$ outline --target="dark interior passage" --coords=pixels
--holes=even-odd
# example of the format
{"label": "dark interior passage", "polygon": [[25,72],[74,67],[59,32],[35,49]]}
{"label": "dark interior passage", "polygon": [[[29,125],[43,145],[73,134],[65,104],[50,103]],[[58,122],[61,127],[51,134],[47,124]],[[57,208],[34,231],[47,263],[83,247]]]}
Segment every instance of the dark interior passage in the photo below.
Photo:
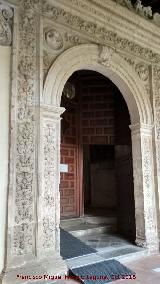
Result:
{"label": "dark interior passage", "polygon": [[66,110],[63,115],[61,130],[61,181],[60,185],[61,201],[61,218],[77,218],[86,214],[95,214],[95,212],[100,212],[105,215],[112,213],[117,217],[117,231],[122,234],[127,236],[131,239],[135,240],[135,214],[132,157],[131,137],[129,128],[130,122],[130,118],[127,106],[119,90],[111,81],[100,74],[93,71],[82,70],[74,73],[70,78],[64,89],[61,104]]}

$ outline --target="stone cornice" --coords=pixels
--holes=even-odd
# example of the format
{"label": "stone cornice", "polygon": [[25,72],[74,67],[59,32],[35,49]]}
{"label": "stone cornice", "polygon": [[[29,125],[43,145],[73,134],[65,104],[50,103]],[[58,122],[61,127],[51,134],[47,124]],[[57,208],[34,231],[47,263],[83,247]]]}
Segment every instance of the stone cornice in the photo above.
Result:
{"label": "stone cornice", "polygon": [[[102,7],[97,7],[87,0],[68,0],[66,6],[66,1],[62,0],[55,0],[54,3],[50,0],[47,1],[43,0],[43,15],[51,20],[66,26],[70,27],[74,30],[82,33],[95,42],[110,45],[116,47],[117,50],[123,50],[150,62],[156,63],[160,63],[160,53],[159,49],[160,43],[159,29],[142,18],[136,15],[129,11],[126,14],[126,9],[119,5],[117,11],[115,8],[115,4],[113,1],[107,0],[107,6],[102,9]],[[94,2],[98,2],[100,0],[94,0]]]}
{"label": "stone cornice", "polygon": [[[156,52],[159,48],[160,44],[160,31],[159,33],[160,28],[143,18],[122,6],[110,0],[104,1],[98,0],[68,0],[66,5],[66,0],[55,0],[54,4],[65,8],[65,10],[71,11],[71,9],[75,9],[79,15],[83,15],[84,19],[90,17],[90,21],[96,21],[96,23],[107,27],[107,29],[118,32],[118,35],[134,41],[136,43],[153,50]],[[51,0],[48,0],[48,2],[53,3]]]}

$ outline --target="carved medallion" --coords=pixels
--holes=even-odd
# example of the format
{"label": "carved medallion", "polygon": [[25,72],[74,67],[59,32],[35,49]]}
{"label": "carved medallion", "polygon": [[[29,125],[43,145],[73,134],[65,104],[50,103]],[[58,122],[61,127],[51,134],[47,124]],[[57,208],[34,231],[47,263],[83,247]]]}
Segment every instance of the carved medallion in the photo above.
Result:
{"label": "carved medallion", "polygon": [[48,47],[54,50],[57,50],[62,48],[63,46],[63,39],[59,32],[54,29],[52,29],[48,31],[45,34],[45,40]]}

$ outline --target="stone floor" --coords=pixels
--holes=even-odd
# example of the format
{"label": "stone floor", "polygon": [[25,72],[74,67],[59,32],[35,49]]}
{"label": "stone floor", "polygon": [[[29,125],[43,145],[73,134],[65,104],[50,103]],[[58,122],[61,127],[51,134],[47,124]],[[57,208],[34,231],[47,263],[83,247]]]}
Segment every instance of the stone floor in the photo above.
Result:
{"label": "stone floor", "polygon": [[[136,284],[160,284],[160,255],[154,255],[150,256],[147,256],[142,258],[138,260],[130,261],[124,264],[131,269],[136,272],[136,279],[134,280],[118,280],[114,282],[110,282],[113,284],[119,284],[117,283],[124,284],[131,284],[129,283]],[[62,281],[58,281],[57,284],[71,284],[82,283],[77,281],[71,280],[60,280]],[[154,269],[157,269],[157,271],[154,271]],[[96,281],[92,282],[96,284]]]}

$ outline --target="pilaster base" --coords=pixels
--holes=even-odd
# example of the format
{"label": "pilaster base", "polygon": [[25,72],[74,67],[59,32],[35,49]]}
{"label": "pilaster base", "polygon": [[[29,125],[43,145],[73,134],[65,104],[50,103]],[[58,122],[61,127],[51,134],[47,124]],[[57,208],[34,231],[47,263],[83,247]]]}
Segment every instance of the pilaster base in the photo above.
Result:
{"label": "pilaster base", "polygon": [[27,263],[23,266],[10,269],[7,270],[2,273],[0,279],[0,284],[21,284],[21,283],[25,284],[29,283],[30,284],[34,283],[39,284],[46,283],[44,284],[51,283],[58,280],[58,276],[62,276],[67,274],[68,273],[68,269],[66,264],[64,260],[59,256],[52,256],[52,257],[38,261]]}

